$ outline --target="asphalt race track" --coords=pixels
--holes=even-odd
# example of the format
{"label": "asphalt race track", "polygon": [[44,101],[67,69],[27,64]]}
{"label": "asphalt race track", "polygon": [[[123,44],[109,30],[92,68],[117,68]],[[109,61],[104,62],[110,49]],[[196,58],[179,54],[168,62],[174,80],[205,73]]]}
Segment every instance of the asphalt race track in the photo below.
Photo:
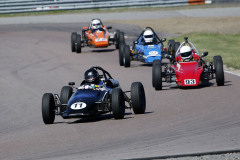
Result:
{"label": "asphalt race track", "polygon": [[[77,23],[63,24],[46,23],[42,24],[22,24],[0,25],[0,89],[1,93],[0,100],[1,104],[0,121],[0,160],[64,160],[68,159],[75,160],[80,160],[102,159],[106,160],[161,156],[173,154],[181,154],[236,149],[240,149],[240,100],[239,96],[240,90],[240,77],[225,72],[225,86],[217,87],[214,79],[210,84],[196,88],[184,89],[179,88],[174,85],[164,83],[163,91],[155,91],[152,87],[152,67],[144,65],[140,62],[132,62],[131,68],[120,67],[118,61],[118,51],[113,47],[102,49],[83,48],[81,54],[72,53],[70,47],[70,33],[74,31],[80,32],[80,27],[88,23],[75,24]],[[45,92],[60,93],[62,86],[67,85],[69,81],[75,81],[78,86],[83,79],[84,71],[94,65],[99,65],[111,73],[114,78],[118,79],[123,90],[129,90],[132,82],[141,81],[145,88],[147,104],[146,115],[134,115],[131,110],[126,110],[125,120],[116,120],[108,114],[97,117],[82,119],[71,119],[65,120],[60,117],[56,117],[54,125],[45,125],[42,120],[41,109],[42,96]],[[136,26],[113,24],[106,25],[112,25],[113,29],[119,29],[125,32],[129,44],[142,30]]]}

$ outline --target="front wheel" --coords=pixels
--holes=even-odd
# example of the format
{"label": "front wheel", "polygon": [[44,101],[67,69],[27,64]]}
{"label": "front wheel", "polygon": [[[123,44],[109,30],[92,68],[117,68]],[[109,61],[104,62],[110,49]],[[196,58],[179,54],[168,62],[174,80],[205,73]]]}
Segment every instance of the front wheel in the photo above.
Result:
{"label": "front wheel", "polygon": [[129,45],[125,45],[124,50],[124,55],[123,62],[125,67],[130,67],[131,63],[130,65],[130,46]]}
{"label": "front wheel", "polygon": [[153,85],[155,88],[155,90],[162,90],[162,68],[161,61],[157,60],[155,63],[155,64],[152,69],[152,77]]}
{"label": "front wheel", "polygon": [[224,77],[223,64],[222,57],[220,56],[214,56],[213,60],[214,60],[215,73],[216,77],[216,82],[218,86],[223,86],[224,84],[225,79]]}
{"label": "front wheel", "polygon": [[81,53],[81,36],[82,35],[78,34],[76,40],[77,45],[76,50],[77,53]]}
{"label": "front wheel", "polygon": [[69,86],[65,86],[63,87],[62,87],[60,95],[60,100],[61,104],[67,104],[69,100],[72,95],[73,91],[73,88]]}
{"label": "front wheel", "polygon": [[125,105],[124,96],[122,90],[119,88],[115,88],[114,90],[113,88],[112,95],[112,109],[113,115],[115,119],[123,119],[125,114]]}
{"label": "front wheel", "polygon": [[135,114],[143,114],[145,113],[146,105],[146,101],[144,88],[141,82],[134,82],[133,84],[132,82],[131,89],[131,97],[133,110]]}
{"label": "front wheel", "polygon": [[45,93],[42,98],[42,114],[43,122],[46,124],[53,124],[53,123],[55,119],[55,105],[54,98],[53,94],[49,93]]}

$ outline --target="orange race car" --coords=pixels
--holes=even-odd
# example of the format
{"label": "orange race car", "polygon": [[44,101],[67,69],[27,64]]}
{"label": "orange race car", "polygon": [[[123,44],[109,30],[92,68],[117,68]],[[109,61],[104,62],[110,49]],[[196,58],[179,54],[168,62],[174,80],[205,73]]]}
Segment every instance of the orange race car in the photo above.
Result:
{"label": "orange race car", "polygon": [[120,30],[117,30],[113,33],[109,33],[108,29],[112,29],[112,27],[111,26],[107,26],[109,27],[103,25],[100,19],[93,19],[90,23],[89,27],[83,27],[82,34],[82,36],[76,32],[72,32],[71,37],[71,48],[72,52],[82,53],[81,52],[81,48],[87,46],[95,48],[104,48],[114,44],[117,50],[119,48],[119,44],[121,43],[125,43],[124,34],[123,32],[120,32]]}

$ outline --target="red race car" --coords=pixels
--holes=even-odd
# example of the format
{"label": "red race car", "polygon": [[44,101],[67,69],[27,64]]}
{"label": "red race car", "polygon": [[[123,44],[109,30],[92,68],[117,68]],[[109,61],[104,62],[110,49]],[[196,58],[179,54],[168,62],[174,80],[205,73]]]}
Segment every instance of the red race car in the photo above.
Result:
{"label": "red race car", "polygon": [[189,42],[187,37],[184,37],[185,41],[181,44],[178,42],[174,42],[172,39],[169,46],[175,48],[175,49],[170,50],[175,52],[174,56],[171,55],[173,54],[169,54],[165,57],[170,60],[171,64],[165,65],[163,72],[162,67],[161,61],[154,61],[152,69],[152,84],[155,90],[162,90],[162,82],[170,83],[175,82],[179,86],[185,87],[190,86],[197,86],[201,84],[205,81],[211,80],[215,78],[218,86],[223,86],[225,81],[224,76],[222,56],[213,56],[213,62],[206,63],[202,58],[208,55],[208,52],[205,52],[200,56],[199,52],[191,42]]}
{"label": "red race car", "polygon": [[72,52],[81,53],[81,48],[87,46],[94,48],[105,48],[113,44],[115,44],[116,49],[118,49],[120,43],[124,43],[125,41],[124,37],[124,33],[117,30],[113,33],[109,33],[108,29],[112,29],[112,27],[110,26],[104,26],[100,19],[93,19],[90,23],[88,27],[83,27],[82,34],[82,36],[76,32],[72,32],[71,37],[71,48]]}

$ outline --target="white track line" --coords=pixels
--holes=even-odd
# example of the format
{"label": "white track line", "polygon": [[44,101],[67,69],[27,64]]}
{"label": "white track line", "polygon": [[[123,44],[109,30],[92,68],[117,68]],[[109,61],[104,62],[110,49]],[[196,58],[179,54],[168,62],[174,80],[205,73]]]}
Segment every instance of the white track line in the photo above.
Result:
{"label": "white track line", "polygon": [[226,70],[223,72],[229,73],[233,75],[235,75],[240,77],[240,74],[235,73],[230,71],[226,71]]}

